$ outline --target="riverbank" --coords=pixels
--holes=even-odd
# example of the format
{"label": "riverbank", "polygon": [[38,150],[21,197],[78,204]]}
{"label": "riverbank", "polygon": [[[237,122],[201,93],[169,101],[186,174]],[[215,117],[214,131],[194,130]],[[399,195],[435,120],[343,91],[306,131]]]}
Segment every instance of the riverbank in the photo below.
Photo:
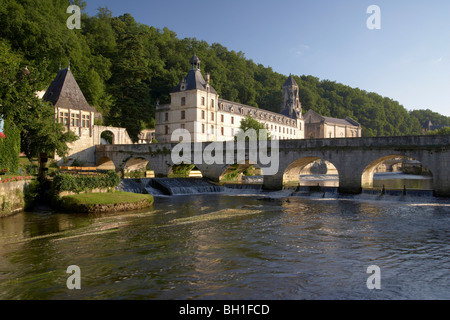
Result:
{"label": "riverbank", "polygon": [[138,194],[119,191],[114,192],[104,193],[85,193],[65,196],[61,198],[58,205],[59,209],[68,213],[93,213],[116,212],[138,210],[149,207],[153,204],[154,200],[152,195],[144,194]]}
{"label": "riverbank", "polygon": [[28,180],[13,180],[6,182],[6,178],[3,177],[2,183],[0,183],[0,217],[8,216],[24,210],[25,204],[24,195],[26,186],[31,182]]}
{"label": "riverbank", "polygon": [[[450,299],[448,287],[450,276],[446,267],[450,262],[448,239],[450,224],[449,205],[433,200],[420,202],[358,200],[346,199],[311,199],[294,197],[261,203],[258,196],[227,195],[219,193],[155,198],[152,208],[135,212],[106,214],[66,214],[45,209],[1,219],[0,247],[2,258],[2,280],[0,284],[0,300],[90,300],[107,299],[116,300],[151,299],[155,300],[258,299],[306,300],[349,299],[387,300],[404,299]],[[367,290],[367,269],[370,265],[380,265],[382,277],[382,290]],[[82,290],[68,290],[66,284],[69,276],[66,272],[69,265],[80,266]],[[397,275],[408,275],[405,279]]]}

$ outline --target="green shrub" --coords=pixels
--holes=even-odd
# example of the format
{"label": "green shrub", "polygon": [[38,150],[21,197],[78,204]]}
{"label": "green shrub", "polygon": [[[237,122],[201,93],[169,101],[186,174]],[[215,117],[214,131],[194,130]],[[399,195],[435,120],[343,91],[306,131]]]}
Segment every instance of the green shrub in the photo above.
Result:
{"label": "green shrub", "polygon": [[84,166],[84,162],[81,161],[77,159],[76,159],[72,162],[71,166],[74,167],[82,167]]}
{"label": "green shrub", "polygon": [[20,143],[20,132],[18,128],[13,124],[5,119],[4,124],[4,130],[5,138],[0,138],[0,169],[7,169],[9,173],[17,174],[19,165]]}
{"label": "green shrub", "polygon": [[114,188],[120,183],[120,179],[116,172],[110,171],[105,174],[80,175],[76,175],[68,173],[59,173],[54,176],[52,188],[54,193],[58,194],[65,191],[78,193],[90,191],[94,189],[99,189]]}
{"label": "green shrub", "polygon": [[144,167],[144,169],[132,171],[127,172],[123,174],[124,178],[130,178],[134,179],[145,178],[146,176],[146,170]]}
{"label": "green shrub", "polygon": [[172,170],[174,175],[181,176],[189,176],[189,174],[195,167],[195,165],[191,164],[187,164],[181,163],[183,164],[175,165],[172,168]]}
{"label": "green shrub", "polygon": [[36,204],[39,198],[39,196],[41,192],[41,186],[38,180],[32,180],[24,189],[24,194],[25,210],[27,210],[33,208]]}
{"label": "green shrub", "polygon": [[223,180],[228,181],[232,181],[237,180],[239,176],[239,172],[238,171],[235,171],[228,173],[224,175]]}

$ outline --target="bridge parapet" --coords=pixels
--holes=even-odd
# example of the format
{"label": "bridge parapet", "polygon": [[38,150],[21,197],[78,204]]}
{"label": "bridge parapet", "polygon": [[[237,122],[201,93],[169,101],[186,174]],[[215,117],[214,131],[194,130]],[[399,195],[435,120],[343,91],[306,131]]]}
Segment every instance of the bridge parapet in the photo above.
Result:
{"label": "bridge parapet", "polygon": [[[431,136],[415,136],[360,138],[285,140],[277,141],[276,146],[269,144],[269,153],[278,152],[279,167],[276,173],[264,176],[264,186],[269,189],[282,189],[284,174],[296,165],[300,168],[317,159],[327,160],[334,165],[338,171],[340,191],[347,193],[360,193],[363,185],[373,178],[373,171],[379,162],[396,157],[409,157],[419,161],[432,172],[434,181],[434,188],[437,195],[444,196],[450,196],[450,144],[450,136]],[[239,152],[244,152],[246,161],[250,159],[249,145],[248,141],[243,150],[232,142],[217,142],[189,143],[183,154],[186,163],[195,163],[204,176],[216,181],[227,166],[237,162]],[[152,169],[159,175],[166,175],[173,165],[172,152],[180,149],[180,143],[158,144],[106,145],[96,146],[97,161],[101,158],[110,158],[118,169],[123,165],[127,159],[140,157],[148,160]],[[216,163],[205,163],[205,153],[213,157]],[[261,163],[259,156],[256,162],[261,168],[268,165]],[[221,150],[225,150],[221,155],[215,154]],[[231,146],[232,150],[226,153],[226,149]]]}

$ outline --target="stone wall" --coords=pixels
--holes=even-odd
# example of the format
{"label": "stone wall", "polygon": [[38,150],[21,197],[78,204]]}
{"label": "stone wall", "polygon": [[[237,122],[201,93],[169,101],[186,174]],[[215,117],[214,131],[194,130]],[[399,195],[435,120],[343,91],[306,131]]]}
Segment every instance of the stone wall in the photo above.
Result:
{"label": "stone wall", "polygon": [[28,185],[29,181],[18,181],[16,182],[0,183],[0,217],[7,216],[20,211],[23,211],[24,207],[24,188]]}
{"label": "stone wall", "polygon": [[80,138],[67,146],[71,149],[65,160],[57,156],[55,158],[57,161],[59,166],[67,166],[72,164],[76,160],[84,166],[95,166],[96,164],[95,146],[102,144],[101,134],[106,131],[111,132],[113,139],[112,144],[131,144],[133,143],[125,128],[99,126],[95,125],[91,128],[79,128],[75,127],[70,129]]}
{"label": "stone wall", "polygon": [[[299,174],[304,167],[317,160],[323,160],[333,164],[339,175],[339,190],[343,193],[361,193],[363,187],[370,188],[373,181],[373,175],[376,168],[385,161],[404,157],[417,160],[425,167],[429,169],[433,176],[434,191],[437,196],[450,197],[450,136],[406,136],[398,137],[322,139],[280,140],[277,148],[280,154],[274,154],[279,161],[278,172],[269,176],[264,176],[264,188],[278,190],[282,189],[284,181],[298,181]],[[171,152],[178,144],[154,144],[150,145],[109,145],[96,147],[97,157],[101,159],[107,159],[114,163],[116,169],[121,168],[129,160],[135,158],[141,158],[149,161],[149,169],[154,171],[157,176],[167,176],[172,165]],[[223,172],[230,166],[230,160],[225,152],[214,157],[220,157],[217,162],[209,164],[204,161],[200,164],[194,162],[204,177],[213,181],[218,181]],[[196,159],[196,153],[200,154],[200,161],[204,150],[209,149],[214,145],[210,143],[202,143],[198,153],[193,143],[190,153],[185,155],[187,162]],[[239,151],[236,147],[231,162],[235,163],[236,155]],[[268,168],[265,163],[257,163],[260,168]],[[223,142],[221,150],[226,150],[226,143]],[[246,147],[246,159],[250,158]],[[270,145],[276,142],[271,140]]]}

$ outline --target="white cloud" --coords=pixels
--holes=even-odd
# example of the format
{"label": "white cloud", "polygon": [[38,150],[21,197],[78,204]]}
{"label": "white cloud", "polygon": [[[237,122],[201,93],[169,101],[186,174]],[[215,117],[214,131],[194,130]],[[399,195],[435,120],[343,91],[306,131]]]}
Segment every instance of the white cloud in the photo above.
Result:
{"label": "white cloud", "polygon": [[310,46],[304,44],[294,48],[291,48],[291,52],[295,54],[297,56],[299,56],[310,50]]}
{"label": "white cloud", "polygon": [[433,63],[437,64],[442,62],[444,58],[442,55],[441,57],[432,61]]}

